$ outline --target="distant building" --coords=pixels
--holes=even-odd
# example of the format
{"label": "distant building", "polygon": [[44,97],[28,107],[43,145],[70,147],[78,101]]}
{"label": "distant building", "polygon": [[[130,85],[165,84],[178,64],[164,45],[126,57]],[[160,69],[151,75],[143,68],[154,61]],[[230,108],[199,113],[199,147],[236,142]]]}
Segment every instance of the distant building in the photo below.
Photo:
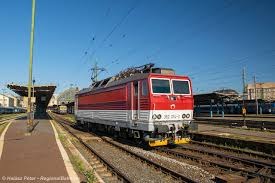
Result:
{"label": "distant building", "polygon": [[27,109],[28,105],[28,97],[22,97],[22,103],[21,101],[22,105],[21,103],[22,107]]}
{"label": "distant building", "polygon": [[14,107],[14,98],[4,94],[0,94],[0,106],[5,107]]}
{"label": "distant building", "polygon": [[[275,82],[267,82],[265,83],[256,83],[256,87],[257,99],[260,99],[268,101],[274,101],[275,99]],[[248,84],[246,88],[247,93],[248,97],[248,100],[254,100],[255,98],[255,85],[253,84]]]}
{"label": "distant building", "polygon": [[58,96],[57,94],[53,94],[53,95],[48,105],[49,106],[53,106],[58,104],[57,100]]}
{"label": "distant building", "polygon": [[22,107],[22,98],[19,96],[11,96],[12,99],[13,97],[14,102],[13,106],[16,107]]}

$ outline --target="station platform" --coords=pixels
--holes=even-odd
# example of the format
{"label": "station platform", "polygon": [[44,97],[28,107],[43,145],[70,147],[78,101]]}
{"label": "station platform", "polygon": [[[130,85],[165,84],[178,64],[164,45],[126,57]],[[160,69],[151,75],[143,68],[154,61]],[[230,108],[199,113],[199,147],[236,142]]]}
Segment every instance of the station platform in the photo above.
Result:
{"label": "station platform", "polygon": [[26,134],[26,117],[25,119],[15,120],[11,120],[7,127],[0,136],[0,182],[80,182],[78,176],[74,170],[69,158],[60,141],[57,137],[56,131],[49,118],[43,119],[38,119],[34,121],[34,124],[38,123],[30,136]]}

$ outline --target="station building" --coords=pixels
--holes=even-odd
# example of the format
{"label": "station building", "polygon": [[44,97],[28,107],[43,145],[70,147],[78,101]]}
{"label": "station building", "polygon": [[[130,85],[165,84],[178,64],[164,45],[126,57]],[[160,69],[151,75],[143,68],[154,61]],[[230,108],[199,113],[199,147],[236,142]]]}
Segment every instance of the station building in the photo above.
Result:
{"label": "station building", "polygon": [[57,94],[53,94],[53,95],[48,105],[49,106],[54,106],[58,105],[58,100],[57,102],[58,95]]}
{"label": "station building", "polygon": [[[257,99],[260,99],[266,101],[275,101],[275,82],[267,82],[263,83],[256,83],[256,91]],[[247,93],[248,97],[248,100],[255,100],[255,85],[253,84],[248,84],[246,88]]]}

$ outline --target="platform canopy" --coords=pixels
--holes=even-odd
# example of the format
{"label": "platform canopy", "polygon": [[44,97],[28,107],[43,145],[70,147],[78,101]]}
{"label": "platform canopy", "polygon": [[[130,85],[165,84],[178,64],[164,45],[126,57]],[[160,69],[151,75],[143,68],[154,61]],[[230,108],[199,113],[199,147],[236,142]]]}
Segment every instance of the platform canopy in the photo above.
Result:
{"label": "platform canopy", "polygon": [[198,94],[194,95],[194,101],[195,105],[210,105],[211,103],[214,104],[226,102],[238,100],[238,95],[226,94],[217,92],[214,92],[210,93]]}
{"label": "platform canopy", "polygon": [[[56,86],[54,85],[37,85],[33,87],[32,86],[31,95],[32,97],[33,95],[36,99],[35,105],[36,107],[36,113],[45,113],[49,102],[56,88]],[[8,84],[7,87],[19,95],[23,97],[27,97],[28,95],[28,86],[22,85],[18,85],[11,83],[13,84]]]}

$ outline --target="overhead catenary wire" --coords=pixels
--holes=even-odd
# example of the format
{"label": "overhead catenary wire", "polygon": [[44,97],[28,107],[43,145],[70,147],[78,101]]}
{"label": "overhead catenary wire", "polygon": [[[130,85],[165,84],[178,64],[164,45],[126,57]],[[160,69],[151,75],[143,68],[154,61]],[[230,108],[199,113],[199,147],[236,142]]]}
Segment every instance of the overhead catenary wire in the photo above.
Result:
{"label": "overhead catenary wire", "polygon": [[[230,63],[227,65],[216,65],[209,67],[204,67],[200,70],[198,69],[197,68],[195,73],[187,73],[192,77],[193,77],[197,75],[217,75],[225,73],[223,72],[229,69],[236,69],[236,64],[237,64],[241,65],[246,63],[250,61],[250,60],[248,59],[252,57],[248,56],[240,59],[238,59],[232,63],[232,60],[229,60]],[[264,50],[262,54],[266,54],[266,52],[274,52],[274,50]]]}
{"label": "overhead catenary wire", "polygon": [[84,49],[83,50],[82,55],[80,61],[81,63],[83,59],[88,55],[89,51],[94,44],[94,43],[96,40],[98,36],[98,32],[102,32],[102,28],[104,27],[105,22],[109,15],[111,10],[110,6],[106,11],[105,15],[104,16],[104,17],[101,22],[102,22],[100,28],[97,29],[93,35],[92,35],[87,47]]}
{"label": "overhead catenary wire", "polygon": [[[133,53],[134,53],[134,49],[132,49],[128,51],[126,55],[120,57],[116,57],[118,58],[112,60],[111,63],[106,64],[102,67],[106,70],[103,70],[108,73],[109,73],[108,71],[111,66],[115,64],[119,64],[119,61],[123,59],[124,58],[126,58]],[[99,71],[98,73],[98,77],[102,72],[104,71]]]}
{"label": "overhead catenary wire", "polygon": [[[195,78],[195,79],[191,77],[192,81],[193,79],[193,84],[194,86],[198,85],[201,87],[205,86],[208,87],[209,85],[216,86],[228,86],[223,88],[229,88],[234,85],[234,83],[238,82],[239,81],[241,85],[241,80],[239,80],[241,77],[241,73],[239,74],[235,74],[223,75],[215,78],[211,77],[212,75],[209,77],[205,77]],[[270,78],[270,76],[273,76],[272,73],[251,73],[249,74],[248,72],[248,83],[252,83],[253,82],[251,78],[256,74],[259,78],[259,80],[263,80],[261,78],[265,77],[265,79],[266,81],[266,78]],[[242,87],[238,88],[241,92],[241,88]],[[209,89],[208,89],[209,91],[211,90]],[[268,75],[269,77],[267,77]]]}
{"label": "overhead catenary wire", "polygon": [[92,60],[94,56],[98,50],[99,49],[104,45],[104,44],[112,35],[124,22],[131,13],[135,10],[137,6],[139,1],[138,0],[134,2],[134,3],[128,10],[114,26],[103,39],[98,46],[94,49],[90,55],[89,60]]}
{"label": "overhead catenary wire", "polygon": [[[186,43],[189,39],[189,41],[195,38],[198,38],[193,35],[196,35],[207,32],[208,31],[215,26],[216,26],[222,23],[225,23],[224,18],[225,14],[224,16],[219,16],[218,21],[216,20],[214,23],[210,24],[205,24],[207,25],[203,27],[205,28],[201,28],[198,32],[194,31],[192,31],[190,36],[186,36],[189,37],[181,42],[183,42]],[[233,4],[232,0],[231,2],[230,2],[221,8],[221,10],[227,9],[228,8],[232,6]],[[158,55],[156,54],[160,53],[161,49],[160,48],[156,50],[158,51],[152,55],[150,56],[153,57],[153,55]],[[240,7],[240,12],[244,12],[242,10],[245,8],[247,8],[247,6],[243,6],[245,7]],[[204,67],[205,72],[212,69],[210,69],[206,67]],[[242,62],[246,62],[245,59],[247,58],[242,58],[244,59],[240,61]],[[196,72],[196,75],[201,73],[202,71],[200,72]],[[176,39],[176,43],[178,43],[178,39]],[[236,13],[235,15],[237,15]],[[190,74],[192,74],[191,72]],[[224,21],[221,21],[222,20]],[[171,47],[170,48],[171,50]]]}
{"label": "overhead catenary wire", "polygon": [[[224,68],[226,68],[230,67],[232,70],[235,64],[241,64],[245,63],[249,61],[248,58],[244,58],[243,60],[239,61],[238,62],[234,64],[230,63],[229,65],[225,65]],[[211,70],[210,74],[217,76],[217,78],[219,78],[221,77],[218,77],[219,75],[222,71],[218,70],[214,68],[215,69]],[[110,64],[110,65],[115,64],[117,63],[119,59],[117,58],[113,60]],[[214,78],[210,80],[208,81],[218,81]],[[230,69],[224,69],[227,71]],[[199,73],[196,75],[200,74],[202,73]],[[98,47],[97,51],[99,49]],[[206,68],[205,68],[206,70],[208,69]],[[106,41],[105,42],[106,44]]]}
{"label": "overhead catenary wire", "polygon": [[[197,22],[196,21],[189,24],[185,25],[183,30],[180,31],[182,32],[188,30],[188,28],[189,28],[195,25],[199,25],[203,23],[205,23],[206,19],[207,20],[209,21],[213,16],[217,17],[216,16],[221,13],[219,12],[225,12],[223,11],[231,7],[234,3],[234,1],[227,1],[226,4],[221,7],[215,9],[213,14],[209,14],[201,16]],[[155,49],[157,50],[148,56],[146,57],[152,58],[161,52],[161,50],[162,50],[166,48],[161,48]],[[173,42],[178,43],[178,38],[173,40],[175,41]],[[207,29],[202,29],[198,31],[201,32],[201,30],[205,31]],[[189,31],[193,34],[194,34],[194,31]],[[208,25],[207,27],[212,27]],[[190,36],[187,37],[190,38]],[[169,34],[172,35],[174,34]]]}
{"label": "overhead catenary wire", "polygon": [[270,49],[268,50],[263,50],[257,53],[251,54],[253,55],[246,56],[242,58],[234,60],[228,60],[229,64],[228,65],[224,65],[224,63],[222,66],[218,65],[212,65],[212,66],[207,68],[205,67],[200,70],[193,73],[189,73],[187,74],[193,76],[204,73],[208,74],[212,74],[214,72],[218,72],[214,70],[214,69],[218,69],[219,71],[219,72],[223,72],[228,68],[234,67],[236,63],[240,65],[248,61],[252,58],[258,57],[266,55],[273,54],[275,53],[275,49]]}
{"label": "overhead catenary wire", "polygon": [[[231,69],[236,69],[236,67],[234,68],[227,67],[226,69],[219,69],[218,71],[214,70],[213,72],[213,69],[208,72],[200,73],[200,77],[197,77],[191,76],[191,78],[194,82],[195,83],[200,85],[201,87],[205,85],[205,86],[214,85],[226,85],[230,86],[230,84],[235,83],[236,83],[237,79],[240,78],[241,78],[241,74],[232,74],[232,72],[229,72],[228,69],[233,70]],[[250,56],[244,57],[247,60],[245,61],[250,61],[252,56],[253,59],[254,58],[260,56],[266,55],[271,53],[272,55],[275,51],[274,49],[270,49],[272,50],[265,50],[259,53],[254,54]],[[258,74],[261,78],[263,75],[267,76],[267,74],[263,73],[259,74]],[[238,59],[236,63],[239,63],[237,62],[244,59]],[[207,83],[207,85],[203,84],[206,83]],[[250,75],[249,72],[248,75]],[[255,74],[254,72],[253,76]]]}

